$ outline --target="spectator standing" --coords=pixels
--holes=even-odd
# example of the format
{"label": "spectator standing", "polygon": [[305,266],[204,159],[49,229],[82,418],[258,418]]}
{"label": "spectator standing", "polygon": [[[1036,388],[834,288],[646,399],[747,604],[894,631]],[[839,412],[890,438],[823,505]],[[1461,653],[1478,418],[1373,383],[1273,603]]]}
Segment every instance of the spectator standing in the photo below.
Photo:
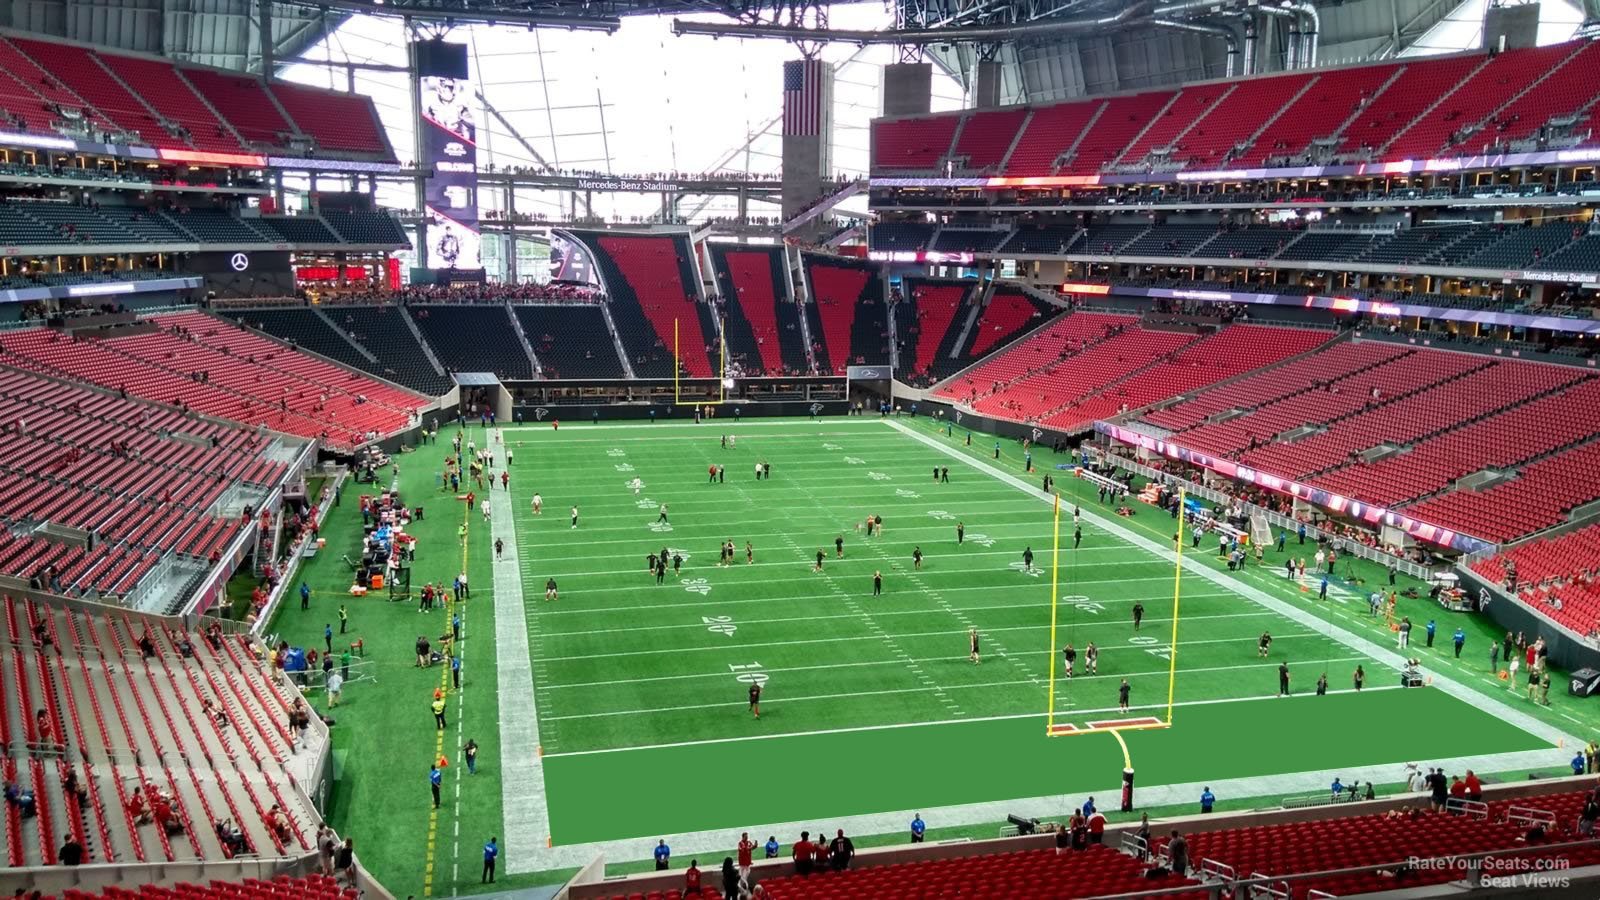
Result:
{"label": "spectator standing", "polygon": [[847,869],[854,854],[853,842],[844,833],[840,828],[830,846],[830,861],[833,871],[842,871]]}
{"label": "spectator standing", "polygon": [[356,869],[353,848],[353,839],[347,837],[336,853],[336,868],[344,874],[349,884],[354,887],[356,881]]}
{"label": "spectator standing", "polygon": [[64,837],[64,842],[58,852],[58,858],[62,866],[76,866],[81,865],[84,855],[84,847],[75,839],[73,834],[69,832]]}
{"label": "spectator standing", "polygon": [[811,834],[807,831],[802,831],[800,839],[792,846],[792,859],[794,863],[796,874],[803,876],[809,876],[811,869],[812,848],[809,838]]}
{"label": "spectator standing", "polygon": [[747,878],[753,865],[753,853],[757,845],[750,838],[748,832],[743,832],[736,849],[738,861],[738,869],[741,878]]}
{"label": "spectator standing", "polygon": [[1185,877],[1188,869],[1188,848],[1186,840],[1176,829],[1171,832],[1167,848],[1171,864],[1171,872],[1180,877]]}

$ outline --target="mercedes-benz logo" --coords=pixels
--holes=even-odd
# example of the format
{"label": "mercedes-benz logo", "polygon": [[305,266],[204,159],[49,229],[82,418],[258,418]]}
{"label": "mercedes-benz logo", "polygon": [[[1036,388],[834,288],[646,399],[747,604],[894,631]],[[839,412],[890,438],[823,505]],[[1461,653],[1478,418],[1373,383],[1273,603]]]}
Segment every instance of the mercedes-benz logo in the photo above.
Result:
{"label": "mercedes-benz logo", "polygon": [[230,265],[234,271],[242,272],[248,269],[250,262],[248,255],[242,252],[232,254],[230,261]]}

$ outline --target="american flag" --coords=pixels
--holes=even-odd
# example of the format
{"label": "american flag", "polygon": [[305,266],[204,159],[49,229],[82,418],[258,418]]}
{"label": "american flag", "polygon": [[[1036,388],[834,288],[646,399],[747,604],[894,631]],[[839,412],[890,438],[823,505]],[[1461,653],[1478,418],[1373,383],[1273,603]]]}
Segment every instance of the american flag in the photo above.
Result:
{"label": "american flag", "polygon": [[818,59],[784,61],[783,78],[783,135],[814,136],[821,134],[825,94],[824,85],[825,63]]}

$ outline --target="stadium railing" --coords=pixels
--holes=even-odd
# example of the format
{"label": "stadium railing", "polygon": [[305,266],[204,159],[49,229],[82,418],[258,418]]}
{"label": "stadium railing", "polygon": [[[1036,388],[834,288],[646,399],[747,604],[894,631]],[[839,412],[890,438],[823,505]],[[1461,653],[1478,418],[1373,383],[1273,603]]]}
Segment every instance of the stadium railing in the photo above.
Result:
{"label": "stadium railing", "polygon": [[[298,536],[281,558],[287,563],[282,570],[282,576],[269,593],[267,602],[248,628],[253,637],[262,638],[267,625],[271,621],[278,606],[291,589],[298,587],[296,576],[303,561],[306,545],[312,538],[309,532]],[[325,486],[326,496],[330,499],[338,493],[349,473],[348,469],[340,468],[332,481]],[[314,514],[317,525],[321,526],[331,512],[332,504],[324,502],[319,497],[314,503]]]}
{"label": "stadium railing", "polygon": [[[1342,551],[1384,566],[1394,565],[1398,572],[1423,580],[1430,580],[1434,574],[1433,570],[1411,561],[1384,552],[1254,504],[1242,503],[1253,514],[1262,514],[1274,529],[1286,529],[1292,532],[1305,524],[1307,536],[1317,541],[1338,541]],[[1149,467],[1123,456],[1101,450],[1118,467],[1150,479],[1160,480],[1174,478],[1172,474]],[[1187,492],[1218,504],[1232,504],[1238,501],[1224,492],[1201,484],[1185,482]]]}
{"label": "stadium railing", "polygon": [[[1483,871],[1483,860],[1527,855],[1575,857],[1578,861],[1572,869],[1554,870],[1575,885],[1590,886],[1586,896],[1593,896],[1592,886],[1600,883],[1600,838],[1512,846],[1477,852],[1393,860],[1366,866],[1284,875],[1251,872],[1235,879],[1103,896],[1119,900],[1180,894],[1191,896],[1206,895],[1211,899],[1282,896],[1285,886],[1295,898],[1312,896],[1300,885],[1336,877],[1375,876],[1408,864],[1426,872],[1447,868],[1468,875]],[[1339,815],[1330,817],[1330,806],[1189,815],[1151,820],[1152,830],[1161,834],[1175,829],[1187,835],[1406,812],[1427,806],[1426,793],[1402,793],[1372,801],[1353,801],[1332,805]],[[1053,834],[1042,833],[1029,836],[970,841],[906,844],[858,850],[850,871],[944,859],[990,856],[1053,847]],[[684,870],[605,879],[603,860],[596,858],[555,895],[566,900],[594,900],[681,890]],[[1484,786],[1485,801],[1492,806],[1518,800],[1504,811],[1518,823],[1543,820],[1542,799],[1595,788],[1595,776],[1581,776],[1533,779]],[[1137,855],[1136,821],[1107,826],[1104,844]],[[1408,887],[1407,898],[1463,896],[1461,880],[1450,883],[1411,887],[1396,881],[1392,888]],[[794,874],[791,862],[755,860],[752,879],[761,882]],[[1550,897],[1558,893],[1535,884],[1530,893],[1507,895],[1497,886],[1495,896]],[[724,853],[698,853],[702,859]],[[1203,871],[1198,859],[1193,874]],[[1494,869],[1504,874],[1514,870]]]}

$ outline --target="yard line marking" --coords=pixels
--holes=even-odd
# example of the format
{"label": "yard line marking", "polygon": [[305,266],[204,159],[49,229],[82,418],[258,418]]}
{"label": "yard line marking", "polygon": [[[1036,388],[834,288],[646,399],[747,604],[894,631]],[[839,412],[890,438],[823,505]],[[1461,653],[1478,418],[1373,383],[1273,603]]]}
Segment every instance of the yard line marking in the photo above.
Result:
{"label": "yard line marking", "polygon": [[[911,722],[771,734],[760,734],[660,744],[549,753],[546,757],[559,758],[752,741],[910,728],[916,727],[1046,718],[1044,711],[993,716]],[[1252,702],[1268,702],[1312,695],[1308,693],[1286,697],[1270,694],[1179,701],[1174,705],[1186,707]],[[587,714],[574,717],[584,718],[721,708],[738,708],[738,701],[676,707]],[[913,688],[781,699],[772,703],[791,703],[890,694],[923,692],[924,689]],[[1024,679],[973,685],[956,685],[951,688],[985,688],[1031,684]],[[1071,716],[1084,716],[1120,712],[1120,707],[1073,709]],[[1397,684],[1366,687],[1364,693],[1409,689]],[[1154,710],[1166,708],[1166,702],[1145,705],[1130,705],[1129,710]],[[1327,691],[1329,695],[1356,693],[1352,688]]]}
{"label": "yard line marking", "polygon": [[[707,524],[684,514],[683,507],[689,505],[674,496],[651,491],[650,499],[659,504],[666,500],[678,522],[673,529],[702,530],[713,535],[723,527],[737,528],[745,524],[771,525],[770,516],[759,519],[716,519]],[[655,518],[647,511],[635,511],[628,514],[607,514],[603,512],[584,512],[584,520],[597,519],[628,519],[637,524],[624,527],[584,527],[584,533],[613,532],[637,535],[641,525],[648,527]],[[954,532],[956,526],[947,520],[941,524],[911,525],[918,518],[917,512],[906,512],[894,529],[895,538],[906,533],[935,533],[942,536]],[[989,534],[1015,532],[1041,536],[1039,532],[1032,532],[1029,526],[1006,521],[984,526]],[[827,522],[818,530],[837,532],[841,529],[836,517],[814,517],[788,513],[786,518],[795,522]],[[583,546],[602,546],[606,544],[637,544],[644,539],[631,536],[614,540],[585,540]],[[1123,546],[1085,546],[1076,552],[1119,551],[1129,555],[1132,550]],[[740,531],[747,538],[782,538],[787,532],[746,532]],[[1007,509],[1021,509],[1024,502],[1032,506],[1033,500],[1017,498],[1004,503]],[[540,559],[592,559],[592,556],[548,556]],[[977,503],[962,503],[962,512],[971,516],[971,508],[982,505]],[[890,538],[886,543],[910,547],[911,541],[900,541]],[[605,504],[589,502],[589,508],[606,509]],[[844,522],[853,529],[855,522]],[[898,501],[898,503],[915,503],[915,501]]]}
{"label": "yard line marking", "polygon": [[[582,607],[540,610],[541,618],[568,615],[590,617],[596,614],[611,613],[635,613],[639,611],[661,609],[692,610],[704,606],[720,607],[733,604],[784,603],[826,599],[833,595],[803,595],[789,597],[777,596],[715,601],[690,597],[674,603],[603,607]],[[1103,605],[1145,603],[1171,599],[1169,594],[1152,596],[1133,596],[1092,600]],[[1218,599],[1238,596],[1233,591],[1203,592],[1184,592],[1183,599]],[[939,590],[948,592],[971,591],[993,592],[1007,588],[995,585],[944,587]],[[1079,581],[1074,584],[1122,584],[1139,581],[1155,580],[1170,582],[1170,576],[1147,579],[1111,579],[1100,581]],[[614,589],[595,589],[587,593],[617,593]],[[968,607],[972,610],[999,607]],[[585,591],[574,591],[570,593],[585,593]]]}
{"label": "yard line marking", "polygon": [[[1076,581],[1067,586],[1080,585],[1124,584],[1143,582],[1159,582],[1170,583],[1170,576],[1150,576]],[[991,584],[963,587],[948,587],[943,589],[952,591],[973,590],[993,591],[1014,587],[1025,587],[1036,582],[1015,579],[1010,585],[1000,584]],[[716,601],[717,606],[727,603],[760,602],[805,599],[824,599],[817,596],[789,597],[759,597],[748,600],[728,600]],[[563,596],[569,594],[599,593],[617,594],[618,587],[562,591]],[[568,610],[550,611],[548,615],[584,614],[590,611],[586,607]],[[652,608],[647,606],[602,608],[593,611],[620,611],[626,609]],[[528,587],[540,587],[543,583],[529,578],[524,584]],[[1010,578],[1006,573],[1014,571],[1009,569],[993,569],[995,573]],[[687,599],[678,605],[712,602]],[[1235,592],[1225,591],[1219,594],[1203,596],[1237,596]],[[767,582],[733,582],[737,584],[763,584]],[[1108,603],[1123,602],[1119,600],[1098,601]],[[979,574],[968,571],[968,575]],[[1129,602],[1140,598],[1129,598]],[[1159,597],[1142,599],[1161,599]]]}
{"label": "yard line marking", "polygon": [[[643,574],[636,566],[623,569],[567,571],[554,573],[544,577],[569,578],[616,575]],[[753,569],[772,568],[797,569],[803,563],[777,562],[760,562],[736,565],[734,569],[741,571]],[[1150,560],[1127,560],[1117,562],[1097,563],[1095,568],[1111,568],[1123,566],[1147,566],[1152,564]],[[1002,551],[978,551],[963,554],[967,556],[991,556],[1020,557],[1020,552],[1004,550]],[[652,546],[656,538],[639,538],[638,544],[650,539]],[[670,547],[672,538],[658,538]],[[1115,579],[1106,583],[1116,583],[1124,579]],[[785,535],[785,542],[791,540]]]}
{"label": "yard line marking", "polygon": [[[1325,636],[1398,671],[1405,663],[1405,657],[1350,631],[1319,619],[1313,612],[1271,596],[1250,584],[1239,582],[1190,557],[1181,561],[1185,572],[1222,587],[1235,583],[1240,596],[1305,627],[1324,628]],[[1434,684],[1455,698],[1489,712],[1531,734],[1547,740],[1553,745],[1582,745],[1579,739],[1526,713],[1443,675],[1434,677]],[[1042,501],[1054,501],[1053,496],[1037,490],[1022,480],[889,419],[886,426]],[[1132,545],[1154,553],[1176,565],[1180,561],[1173,550],[1102,516],[1091,508],[1082,511],[1083,518]]]}
{"label": "yard line marking", "polygon": [[[876,634],[857,637],[839,637],[790,641],[777,641],[746,644],[714,644],[708,647],[694,648],[692,652],[700,654],[719,651],[743,651],[753,648],[797,646],[870,640],[879,640]],[[561,656],[545,656],[546,661],[565,661],[650,655],[659,657],[663,651],[656,649]],[[896,638],[943,637],[967,634],[964,629],[950,631],[935,631],[898,634]],[[1180,642],[1179,646],[1220,643],[1235,643],[1255,638],[1230,637],[1230,638]],[[1274,635],[1274,641],[1308,637],[1322,638],[1327,636],[1316,632]],[[1132,650],[1144,651],[1149,648],[1143,645],[1099,647],[1101,652]],[[1037,630],[1038,625],[1028,625],[990,629],[988,631],[1018,631]],[[1030,652],[1053,653],[1053,649]]]}
{"label": "yard line marking", "polygon": [[488,491],[485,500],[492,505],[491,535],[503,542],[504,554],[492,562],[502,802],[503,836],[508,875],[534,871],[540,867],[539,854],[551,834],[540,750],[541,740],[529,646],[530,620],[525,607],[519,564],[520,551],[515,524],[516,505],[506,491]]}
{"label": "yard line marking", "polygon": [[[571,689],[641,683],[657,681],[675,681],[708,678],[726,678],[725,672],[706,672],[639,678],[543,685],[543,690]],[[787,673],[869,667],[901,664],[904,660],[896,659],[764,669],[767,673]],[[1179,672],[1198,673],[1272,667],[1277,663],[1259,663],[1252,664],[1185,669],[1180,667]],[[1167,668],[1145,672],[1123,673],[1107,673],[1102,676],[1084,676],[1078,680],[1091,682],[1101,678],[1163,675],[1169,672]],[[959,662],[968,659],[966,655],[925,657],[921,662],[932,663]],[[1338,657],[1320,661],[1329,663],[1365,660],[1365,657]]]}
{"label": "yard line marking", "polygon": [[[762,619],[741,623],[743,628],[781,623],[804,622],[878,616],[928,616],[932,610],[925,608],[865,612],[851,598],[840,596],[842,600],[852,609],[851,613],[841,614]],[[637,632],[665,631],[679,629],[705,629],[705,624],[698,622],[689,623],[623,627],[544,633],[548,637],[568,637]],[[941,609],[954,617],[965,627],[974,627],[969,617],[959,614],[965,612],[982,612],[987,610],[1040,609],[1040,603],[989,606],[985,607],[950,607],[941,603]],[[1254,618],[1276,614],[1269,611],[1261,611],[1193,616],[1185,616],[1183,621],[1238,618]],[[1170,617],[1165,619],[1147,617],[1142,621],[1155,622],[1171,621]],[[1079,627],[1102,622],[1079,622]],[[1125,626],[1123,622],[1117,620],[1116,625]],[[1000,655],[1005,655],[1002,647]]]}

